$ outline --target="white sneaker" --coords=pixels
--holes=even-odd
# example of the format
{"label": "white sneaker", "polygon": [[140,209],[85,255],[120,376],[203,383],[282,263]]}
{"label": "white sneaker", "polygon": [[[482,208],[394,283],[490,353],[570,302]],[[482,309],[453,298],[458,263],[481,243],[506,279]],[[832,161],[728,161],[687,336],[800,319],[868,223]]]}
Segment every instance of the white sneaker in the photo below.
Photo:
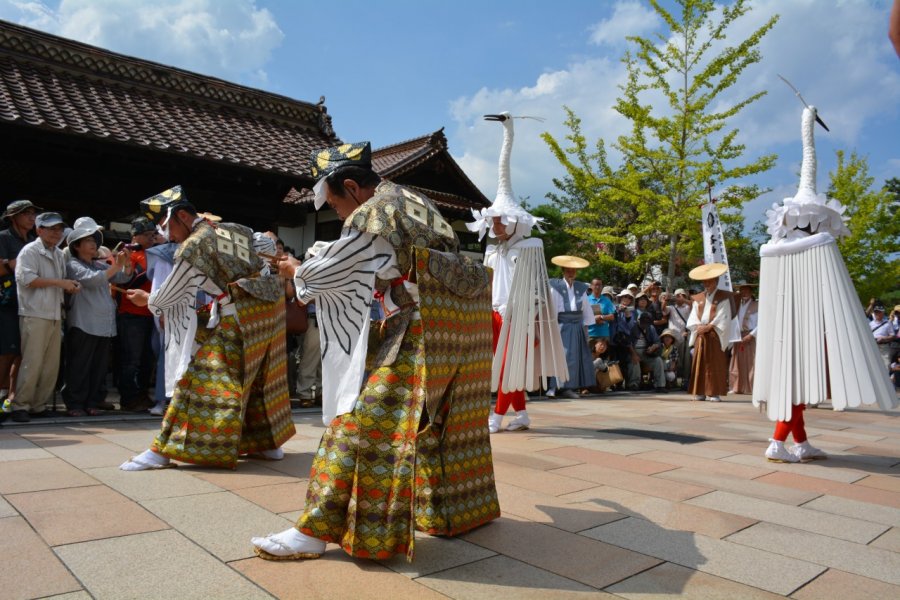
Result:
{"label": "white sneaker", "polygon": [[556,389],[548,389],[544,395],[548,398],[555,398],[556,396]]}
{"label": "white sneaker", "polygon": [[521,411],[517,411],[516,416],[506,427],[506,431],[514,431],[527,430],[530,425],[530,419],[525,409]]}
{"label": "white sneaker", "polygon": [[812,460],[818,460],[828,458],[827,454],[823,451],[810,445],[808,441],[805,441],[799,444],[796,444],[788,450],[800,461],[805,462]]}
{"label": "white sneaker", "polygon": [[793,463],[799,462],[799,458],[784,447],[784,442],[770,439],[770,444],[765,452],[765,456],[770,462]]}
{"label": "white sneaker", "polygon": [[707,399],[708,402],[720,402],[721,400],[722,399],[718,396],[708,396]]}
{"label": "white sneaker", "polygon": [[497,414],[497,413],[492,411],[488,421],[489,433],[497,433],[500,429],[504,415]]}
{"label": "white sneaker", "polygon": [[698,395],[693,399],[696,401],[702,401],[706,400],[706,396],[702,395]]}
{"label": "white sneaker", "polygon": [[271,533],[264,537],[251,537],[251,542],[257,555],[261,558],[268,560],[290,560],[319,558],[325,550],[326,544],[322,541],[305,535],[295,528],[291,528],[276,534]]}

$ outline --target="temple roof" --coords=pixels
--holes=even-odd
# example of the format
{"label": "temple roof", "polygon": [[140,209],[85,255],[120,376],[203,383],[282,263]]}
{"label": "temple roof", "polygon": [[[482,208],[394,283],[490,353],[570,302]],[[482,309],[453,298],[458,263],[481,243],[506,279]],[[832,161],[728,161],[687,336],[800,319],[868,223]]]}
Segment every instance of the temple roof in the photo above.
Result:
{"label": "temple roof", "polygon": [[338,143],[322,100],[315,105],[144,60],[137,59],[5,22],[0,20],[0,126],[29,127],[77,138],[91,139],[291,176],[308,180],[308,161],[311,151]]}
{"label": "temple roof", "polygon": [[[372,156],[373,168],[381,177],[420,191],[434,201],[438,206],[458,210],[490,206],[490,202],[466,175],[449,153],[447,141],[442,128],[433,133],[374,150]],[[292,204],[306,204],[312,202],[312,191],[292,189],[286,196],[285,201]]]}

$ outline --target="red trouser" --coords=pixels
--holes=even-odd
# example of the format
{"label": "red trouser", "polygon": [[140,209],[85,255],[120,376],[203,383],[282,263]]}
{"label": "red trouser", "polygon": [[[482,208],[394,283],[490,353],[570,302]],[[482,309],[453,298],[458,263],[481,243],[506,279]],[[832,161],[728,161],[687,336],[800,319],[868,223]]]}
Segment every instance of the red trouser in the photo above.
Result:
{"label": "red trouser", "polygon": [[[498,389],[495,413],[505,415],[511,405],[515,411],[525,410],[525,394],[524,390],[512,392],[503,392],[502,389]],[[496,354],[497,346],[502,324],[502,316],[495,310],[492,314],[493,344],[493,349]],[[503,362],[505,365],[506,359],[506,347],[503,350]],[[502,382],[503,371],[501,366],[500,379]]]}
{"label": "red trouser", "polygon": [[806,404],[792,405],[791,421],[777,421],[773,437],[775,440],[785,442],[789,433],[793,434],[794,442],[799,444],[805,442],[807,439],[804,423],[803,413]]}

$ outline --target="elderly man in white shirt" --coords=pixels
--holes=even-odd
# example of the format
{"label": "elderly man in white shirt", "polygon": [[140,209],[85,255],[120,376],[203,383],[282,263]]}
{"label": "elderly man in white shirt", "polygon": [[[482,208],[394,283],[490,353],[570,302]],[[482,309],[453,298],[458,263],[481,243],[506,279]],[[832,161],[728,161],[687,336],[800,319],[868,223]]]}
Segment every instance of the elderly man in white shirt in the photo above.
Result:
{"label": "elderly man in white shirt", "polygon": [[730,394],[752,394],[753,384],[758,313],[758,303],[753,297],[752,289],[756,285],[741,281],[736,284],[739,294],[738,319],[740,326],[741,341],[733,345],[729,372]]}

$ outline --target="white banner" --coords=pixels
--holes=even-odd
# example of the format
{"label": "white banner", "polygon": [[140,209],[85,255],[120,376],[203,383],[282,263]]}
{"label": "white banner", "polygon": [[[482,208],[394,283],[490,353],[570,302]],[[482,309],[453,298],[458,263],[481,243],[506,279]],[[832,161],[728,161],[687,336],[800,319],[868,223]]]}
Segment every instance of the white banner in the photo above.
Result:
{"label": "white banner", "polygon": [[[710,202],[701,206],[704,255],[704,263],[721,263],[728,266],[727,254],[720,220],[714,203]],[[732,324],[730,328],[729,343],[736,343],[741,341],[740,326],[737,315],[733,315]],[[718,288],[729,292],[733,292],[729,268],[719,279]]]}

